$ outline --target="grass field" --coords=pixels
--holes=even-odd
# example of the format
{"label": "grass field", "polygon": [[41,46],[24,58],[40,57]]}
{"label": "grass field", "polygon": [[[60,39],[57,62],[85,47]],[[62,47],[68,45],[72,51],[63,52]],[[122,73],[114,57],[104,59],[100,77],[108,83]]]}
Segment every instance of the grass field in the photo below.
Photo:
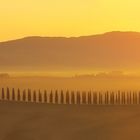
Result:
{"label": "grass field", "polygon": [[139,139],[140,135],[139,131],[140,129],[140,105],[124,106],[104,106],[82,105],[56,105],[46,104],[24,103],[4,102],[0,102],[0,140],[135,140]]}

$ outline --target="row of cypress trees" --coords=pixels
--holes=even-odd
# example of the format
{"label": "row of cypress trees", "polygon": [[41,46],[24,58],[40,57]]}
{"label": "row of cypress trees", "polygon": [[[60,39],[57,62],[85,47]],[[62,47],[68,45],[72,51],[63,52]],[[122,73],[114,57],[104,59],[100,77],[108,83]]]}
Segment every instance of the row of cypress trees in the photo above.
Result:
{"label": "row of cypress trees", "polygon": [[23,90],[17,89],[16,91],[13,87],[13,89],[5,88],[7,89],[2,88],[1,91],[1,100],[14,101],[33,102],[56,103],[54,104],[85,104],[104,105],[117,105],[122,104],[126,105],[133,104],[140,104],[140,92],[124,92],[118,91],[117,93],[115,92],[90,92],[92,91],[86,92],[77,92],[71,91],[73,92],[68,91],[64,92],[62,89],[60,92],[57,90],[53,92],[54,91],[47,92],[47,90],[44,90],[42,93],[39,89],[38,91],[29,89],[27,90]]}

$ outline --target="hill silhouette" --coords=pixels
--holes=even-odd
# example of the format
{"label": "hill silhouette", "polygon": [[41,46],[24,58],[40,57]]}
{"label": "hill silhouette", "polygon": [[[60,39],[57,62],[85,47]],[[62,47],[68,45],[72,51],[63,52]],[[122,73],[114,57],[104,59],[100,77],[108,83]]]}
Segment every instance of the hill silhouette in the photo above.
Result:
{"label": "hill silhouette", "polygon": [[140,64],[140,33],[136,32],[108,32],[108,33],[90,36],[73,37],[69,38],[63,37],[40,37],[36,36],[19,39],[0,43],[0,69],[14,69],[21,70],[26,69],[26,70],[30,69],[50,70],[81,69],[97,69],[101,70],[108,69],[112,70],[121,68],[122,69],[139,69],[140,67],[139,62]]}

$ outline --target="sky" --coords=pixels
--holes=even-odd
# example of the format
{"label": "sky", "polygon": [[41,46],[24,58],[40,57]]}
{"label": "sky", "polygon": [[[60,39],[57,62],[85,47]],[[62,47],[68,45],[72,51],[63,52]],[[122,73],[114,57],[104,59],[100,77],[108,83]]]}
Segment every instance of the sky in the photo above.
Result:
{"label": "sky", "polygon": [[0,41],[13,40],[11,39],[21,38],[27,36],[64,36],[68,37],[75,36],[82,36],[89,35],[98,34],[111,31],[136,31],[140,32],[140,20],[139,16],[140,12],[140,0],[0,0]]}

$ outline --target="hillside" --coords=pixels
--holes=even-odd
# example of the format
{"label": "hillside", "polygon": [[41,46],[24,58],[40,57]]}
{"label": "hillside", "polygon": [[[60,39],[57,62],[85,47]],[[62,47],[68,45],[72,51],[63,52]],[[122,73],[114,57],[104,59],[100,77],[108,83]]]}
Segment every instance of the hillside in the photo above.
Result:
{"label": "hillside", "polygon": [[110,69],[108,70],[121,69],[130,69],[140,68],[139,64],[140,60],[140,33],[136,32],[111,32],[103,34],[90,36],[76,37],[69,38],[61,37],[28,37],[16,40],[9,41],[0,43],[0,68],[6,70],[14,70],[12,69],[21,70],[25,69],[28,70],[66,70],[84,69],[99,70]]}

